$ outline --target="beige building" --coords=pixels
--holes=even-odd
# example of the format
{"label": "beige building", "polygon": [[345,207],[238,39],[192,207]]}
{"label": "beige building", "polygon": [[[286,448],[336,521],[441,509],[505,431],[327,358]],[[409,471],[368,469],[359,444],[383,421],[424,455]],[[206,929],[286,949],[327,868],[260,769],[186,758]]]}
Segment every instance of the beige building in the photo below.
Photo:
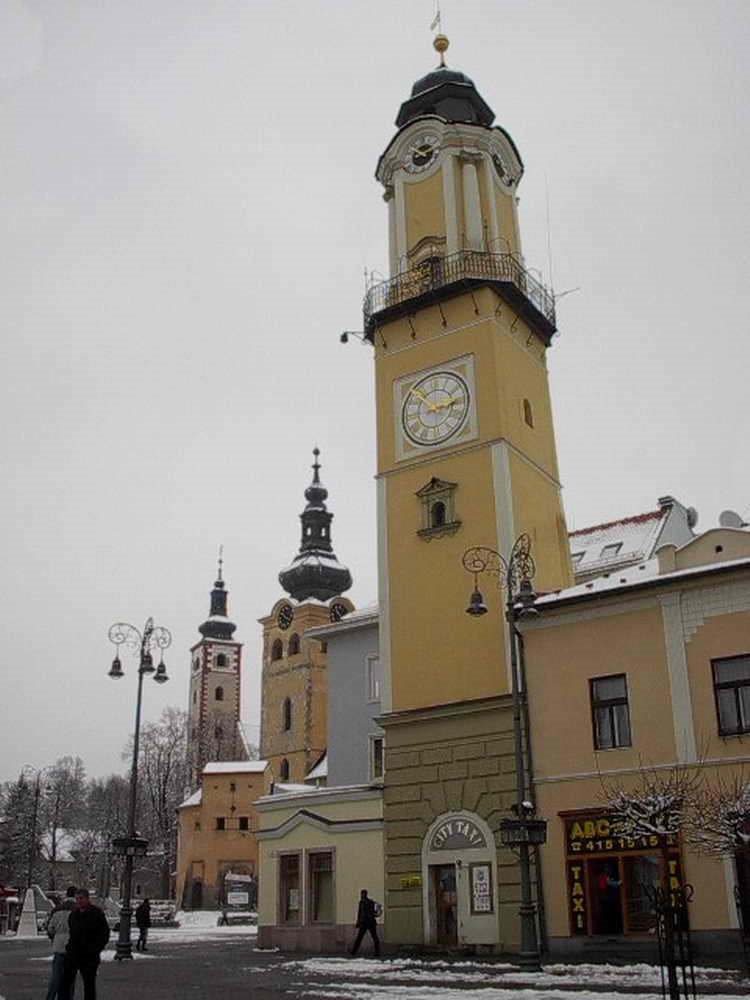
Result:
{"label": "beige building", "polygon": [[201,786],[178,809],[178,847],[176,897],[179,906],[186,909],[216,908],[226,902],[225,876],[230,874],[258,877],[258,850],[256,837],[258,828],[257,800],[267,792],[270,782],[267,761],[226,761],[210,763],[204,767],[201,777]]}
{"label": "beige building", "polygon": [[[675,767],[701,773],[708,784],[740,774],[750,761],[746,738],[750,732],[750,534],[739,526],[712,529],[681,546],[665,545],[652,560],[540,598],[539,617],[523,624],[537,808],[549,823],[548,845],[541,851],[547,925],[551,946],[557,950],[590,949],[598,940],[653,941],[653,922],[646,887],[658,884],[665,861],[659,836],[630,841],[614,835],[605,805],[606,787],[642,788],[642,769],[667,776]],[[670,876],[695,887],[688,913],[694,942],[703,949],[738,947],[735,878],[740,878],[740,900],[750,916],[747,858],[717,860],[693,853],[676,839],[669,847]]]}

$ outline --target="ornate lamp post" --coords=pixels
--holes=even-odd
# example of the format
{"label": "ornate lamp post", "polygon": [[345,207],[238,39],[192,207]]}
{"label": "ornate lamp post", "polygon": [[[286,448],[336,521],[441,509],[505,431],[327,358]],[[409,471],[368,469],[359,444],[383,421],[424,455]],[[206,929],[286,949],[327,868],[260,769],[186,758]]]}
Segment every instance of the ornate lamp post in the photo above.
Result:
{"label": "ornate lamp post", "polygon": [[463,554],[463,567],[474,576],[474,586],[467,613],[473,616],[485,615],[488,610],[479,587],[479,576],[484,573],[494,576],[498,587],[506,592],[506,619],[509,625],[513,719],[514,753],[518,800],[514,808],[517,818],[502,820],[501,825],[501,840],[504,845],[518,851],[519,859],[521,899],[519,910],[521,925],[520,965],[532,971],[541,969],[536,920],[536,912],[531,885],[530,848],[546,843],[546,821],[534,817],[534,805],[528,798],[527,775],[523,743],[522,704],[523,692],[519,670],[519,633],[516,626],[517,619],[539,615],[534,605],[536,597],[531,582],[535,572],[529,535],[523,534],[516,540],[508,561],[492,548],[472,547]]}
{"label": "ornate lamp post", "polygon": [[[131,904],[132,878],[135,857],[146,855],[147,842],[136,834],[136,819],[139,745],[143,679],[146,674],[153,674],[156,683],[165,683],[168,679],[162,651],[171,645],[172,635],[166,628],[154,625],[153,618],[148,618],[142,633],[132,625],[125,623],[115,623],[109,630],[109,640],[118,647],[108,675],[114,680],[124,676],[119,656],[120,646],[124,645],[139,656],[137,699],[130,786],[128,826],[127,837],[113,840],[113,852],[125,856],[125,863],[123,883],[123,898],[115,960],[132,959],[131,926],[132,911]],[[151,649],[160,649],[160,662],[155,669]]]}

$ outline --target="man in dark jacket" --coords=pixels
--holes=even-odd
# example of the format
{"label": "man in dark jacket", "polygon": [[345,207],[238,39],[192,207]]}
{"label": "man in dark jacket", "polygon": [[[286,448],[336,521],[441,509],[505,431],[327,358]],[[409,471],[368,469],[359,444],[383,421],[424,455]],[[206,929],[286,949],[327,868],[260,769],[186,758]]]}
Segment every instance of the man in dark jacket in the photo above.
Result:
{"label": "man in dark jacket", "polygon": [[[71,985],[77,971],[80,973],[84,988],[84,1000],[96,1000],[96,976],[100,960],[100,955],[109,940],[110,932],[106,918],[102,910],[91,903],[88,891],[82,888],[76,895],[76,906],[69,917],[69,939],[67,947],[67,982]],[[66,989],[66,997],[70,993]]]}
{"label": "man in dark jacket", "polygon": [[135,910],[135,919],[139,932],[139,936],[136,945],[136,950],[145,952],[147,950],[146,943],[147,945],[148,930],[151,926],[150,909],[150,902],[147,897]]}
{"label": "man in dark jacket", "polygon": [[367,890],[363,889],[360,895],[356,923],[358,933],[350,952],[351,956],[356,954],[366,933],[369,932],[372,937],[375,957],[380,957],[380,944],[377,932],[377,904],[369,898]]}

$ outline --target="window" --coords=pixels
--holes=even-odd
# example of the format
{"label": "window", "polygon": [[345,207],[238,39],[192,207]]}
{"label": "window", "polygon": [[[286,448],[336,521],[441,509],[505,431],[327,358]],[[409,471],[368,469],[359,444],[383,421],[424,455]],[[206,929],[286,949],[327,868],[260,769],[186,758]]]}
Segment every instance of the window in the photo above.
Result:
{"label": "window", "polygon": [[195,689],[193,692],[192,700],[193,704],[196,704],[197,702],[197,692]]}
{"label": "window", "polygon": [[286,697],[284,700],[282,710],[282,726],[284,731],[289,731],[292,727],[292,705],[290,697]]}
{"label": "window", "polygon": [[619,674],[590,680],[590,693],[592,713],[594,746],[596,750],[631,746],[631,736],[626,676]]}
{"label": "window", "polygon": [[239,831],[249,831],[249,818],[246,816],[239,816]]}
{"label": "window", "polygon": [[524,399],[523,404],[524,422],[530,427],[534,428],[533,412],[531,404],[528,399]]}
{"label": "window", "polygon": [[283,655],[283,645],[280,639],[276,639],[272,644],[271,655],[271,660],[276,661],[282,659]]}
{"label": "window", "polygon": [[369,655],[367,658],[367,680],[368,702],[379,701],[381,696],[381,676],[380,661],[378,655]]}
{"label": "window", "polygon": [[222,831],[226,830],[226,821],[225,817],[216,817],[216,831]]}
{"label": "window", "polygon": [[215,689],[215,701],[224,701],[224,692],[223,687],[219,686]]}
{"label": "window", "polygon": [[298,634],[294,633],[289,640],[288,651],[288,655],[297,655],[300,651],[300,639]]}
{"label": "window", "polygon": [[606,544],[602,549],[600,554],[600,558],[605,559],[612,558],[617,555],[618,555],[622,548],[622,542]]}
{"label": "window", "polygon": [[384,741],[382,737],[371,737],[370,746],[371,751],[370,770],[372,780],[383,778],[384,773]]}
{"label": "window", "polygon": [[572,563],[574,567],[579,565],[583,559],[585,555],[585,550],[573,553],[572,552],[571,559]]}
{"label": "window", "polygon": [[200,831],[201,829],[201,824],[199,820],[195,821],[194,826],[195,831]]}
{"label": "window", "polygon": [[280,781],[288,781],[290,773],[290,766],[288,761],[285,757],[281,762],[280,767]]}
{"label": "window", "polygon": [[314,923],[334,923],[333,858],[332,852],[315,852],[308,856],[309,914],[310,921]]}
{"label": "window", "polygon": [[225,667],[227,662],[226,655],[221,653],[216,656],[216,667]]}
{"label": "window", "polygon": [[431,527],[436,528],[445,525],[446,521],[446,505],[441,501],[437,501],[431,505],[430,516]]}
{"label": "window", "polygon": [[321,641],[320,646],[321,652],[323,653],[327,653],[328,649],[328,645],[327,641]]}
{"label": "window", "polygon": [[280,923],[300,923],[300,897],[301,893],[300,878],[300,854],[285,854],[279,857]]}
{"label": "window", "polygon": [[717,710],[719,734],[723,736],[740,734],[750,732],[750,654],[712,660],[713,679]]}

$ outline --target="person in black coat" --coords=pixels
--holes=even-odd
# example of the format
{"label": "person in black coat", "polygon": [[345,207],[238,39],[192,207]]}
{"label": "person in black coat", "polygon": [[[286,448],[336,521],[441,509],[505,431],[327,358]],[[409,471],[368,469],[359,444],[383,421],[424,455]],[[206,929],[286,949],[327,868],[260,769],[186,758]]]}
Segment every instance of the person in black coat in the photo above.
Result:
{"label": "person in black coat", "polygon": [[377,932],[377,904],[369,898],[367,890],[363,889],[360,895],[356,923],[358,933],[350,952],[352,956],[356,954],[366,933],[369,932],[372,937],[375,957],[380,957],[380,944]]}
{"label": "person in black coat", "polygon": [[149,898],[145,898],[135,911],[135,919],[139,932],[139,936],[136,945],[136,950],[145,952],[147,943],[148,931],[151,925],[150,911],[151,910]]}
{"label": "person in black coat", "polygon": [[96,1000],[96,976],[102,952],[109,940],[110,932],[106,918],[102,910],[91,903],[88,890],[82,889],[76,893],[76,906],[69,917],[69,940],[67,945],[66,986],[64,1000],[70,995],[70,988],[77,972],[80,973],[84,988],[84,1000]]}

